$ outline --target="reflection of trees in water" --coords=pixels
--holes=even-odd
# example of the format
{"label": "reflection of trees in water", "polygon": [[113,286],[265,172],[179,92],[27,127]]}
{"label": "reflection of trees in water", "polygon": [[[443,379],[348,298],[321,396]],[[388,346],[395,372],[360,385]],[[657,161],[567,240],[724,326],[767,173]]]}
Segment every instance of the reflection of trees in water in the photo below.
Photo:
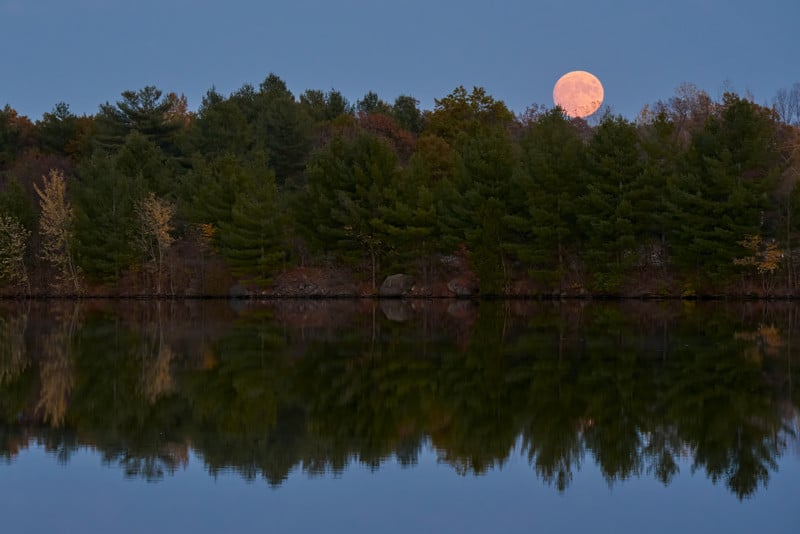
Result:
{"label": "reflection of trees in water", "polygon": [[7,316],[0,316],[0,387],[14,382],[30,364],[29,356],[27,351],[25,334],[28,324],[28,306],[20,307],[19,313]]}
{"label": "reflection of trees in water", "polygon": [[68,407],[69,400],[74,384],[74,370],[73,339],[78,323],[79,306],[78,302],[69,302],[53,305],[50,312],[56,323],[45,333],[39,339],[40,352],[39,367],[39,373],[41,388],[40,397],[35,410],[41,414],[44,421],[54,427],[60,427],[64,422]]}
{"label": "reflection of trees in water", "polygon": [[126,477],[131,478],[141,478],[151,482],[161,480],[164,476],[175,474],[178,469],[184,468],[188,465],[189,457],[189,449],[187,444],[166,443],[154,450],[150,449],[146,451],[124,450],[102,450],[104,465],[121,467]]}
{"label": "reflection of trees in water", "polygon": [[795,408],[793,416],[790,420],[791,422],[791,436],[790,441],[792,445],[794,452],[798,459],[800,459],[800,412]]}
{"label": "reflection of trees in water", "polygon": [[[190,447],[199,454],[212,474],[233,468],[247,479],[263,478],[277,486],[296,468],[312,475],[343,471],[355,460],[377,470],[389,457],[412,466],[427,443],[436,450],[438,458],[462,474],[481,473],[503,465],[517,449],[526,455],[537,477],[563,492],[586,460],[596,463],[610,484],[646,474],[668,485],[686,463],[743,498],[765,485],[780,456],[796,443],[797,378],[791,348],[798,318],[790,308],[663,303],[483,303],[470,307],[471,329],[465,330],[446,305],[424,302],[412,308],[411,320],[377,316],[374,323],[369,307],[326,329],[321,311],[282,314],[276,304],[247,310],[234,322],[192,333],[182,313],[199,313],[164,302],[135,310],[84,314],[79,328],[63,314],[55,326],[45,326],[39,372],[42,394],[33,404],[46,424],[50,447],[58,447],[58,434],[67,432],[103,452],[106,463],[121,466],[128,475],[155,480],[174,472],[187,462]],[[0,390],[0,412],[12,434],[0,441],[5,450],[18,445],[20,429],[14,434],[17,401]],[[9,385],[24,401],[27,389],[21,386],[31,373],[23,371]],[[313,327],[297,325],[305,317],[313,317]],[[79,441],[62,448],[66,456]]]}
{"label": "reflection of trees in water", "polygon": [[145,398],[152,404],[160,398],[173,392],[175,386],[172,375],[172,367],[174,352],[172,348],[165,340],[165,314],[161,307],[170,307],[172,302],[166,303],[156,300],[154,313],[139,324],[141,338],[140,347],[140,356],[142,360],[142,370],[144,374],[142,381],[142,386]]}

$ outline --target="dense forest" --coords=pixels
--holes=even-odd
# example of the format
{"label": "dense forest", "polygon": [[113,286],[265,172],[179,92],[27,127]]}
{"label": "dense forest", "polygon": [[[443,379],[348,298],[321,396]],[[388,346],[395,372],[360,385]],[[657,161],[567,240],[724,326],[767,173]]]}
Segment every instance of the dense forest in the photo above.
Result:
{"label": "dense forest", "polygon": [[715,295],[796,296],[800,261],[800,84],[778,92],[769,107],[729,91],[716,100],[693,85],[682,85],[672,98],[645,107],[634,122],[608,112],[592,122],[567,117],[561,109],[534,106],[518,116],[481,88],[457,88],[425,111],[412,96],[400,96],[390,104],[371,91],[353,104],[337,91],[308,90],[297,97],[272,73],[257,87],[248,84],[227,96],[210,89],[195,113],[184,98],[151,86],[122,93],[120,101],[100,105],[96,115],[77,116],[62,102],[34,122],[7,105],[0,112],[0,292],[6,295],[350,295],[387,294],[429,296],[470,295],[606,295],[692,296]]}

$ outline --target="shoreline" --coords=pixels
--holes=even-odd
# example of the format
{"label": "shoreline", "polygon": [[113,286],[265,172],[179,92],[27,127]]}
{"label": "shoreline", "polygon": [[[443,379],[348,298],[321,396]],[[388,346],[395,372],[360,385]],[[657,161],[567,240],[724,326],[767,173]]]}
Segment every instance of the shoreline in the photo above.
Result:
{"label": "shoreline", "polygon": [[705,295],[680,296],[662,295],[564,295],[528,294],[470,295],[471,296],[456,295],[446,296],[424,295],[382,296],[377,294],[371,295],[194,295],[168,295],[150,294],[128,295],[111,295],[40,294],[36,295],[0,295],[0,301],[45,301],[50,300],[73,301],[89,300],[128,301],[136,300],[145,301],[166,301],[209,300],[222,301],[226,300],[255,301],[364,301],[368,300],[381,301],[592,301],[741,301],[800,301],[800,295]]}

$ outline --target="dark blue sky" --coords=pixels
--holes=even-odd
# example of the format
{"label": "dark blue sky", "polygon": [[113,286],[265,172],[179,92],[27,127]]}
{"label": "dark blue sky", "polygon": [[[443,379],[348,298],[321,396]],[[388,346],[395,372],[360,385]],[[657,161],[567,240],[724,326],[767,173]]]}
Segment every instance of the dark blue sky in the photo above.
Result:
{"label": "dark blue sky", "polygon": [[518,112],[533,102],[552,105],[551,88],[560,75],[575,68],[594,72],[606,86],[606,103],[615,111],[633,119],[644,104],[669,97],[681,82],[691,82],[718,98],[727,87],[741,93],[749,90],[759,103],[769,103],[777,90],[800,80],[797,24],[800,19],[800,0],[673,0],[669,1],[619,0],[604,2],[596,0],[401,1],[359,0],[223,1],[195,0],[0,0],[0,106],[6,103],[35,120],[63,99],[75,113],[94,113],[102,102],[117,100],[122,91],[150,85],[187,95],[192,110],[211,86],[226,94],[248,82],[258,85],[270,71],[277,73],[297,95],[305,89],[339,89],[353,102],[371,89],[388,101],[403,93],[417,97],[425,109],[459,85],[480,86]]}

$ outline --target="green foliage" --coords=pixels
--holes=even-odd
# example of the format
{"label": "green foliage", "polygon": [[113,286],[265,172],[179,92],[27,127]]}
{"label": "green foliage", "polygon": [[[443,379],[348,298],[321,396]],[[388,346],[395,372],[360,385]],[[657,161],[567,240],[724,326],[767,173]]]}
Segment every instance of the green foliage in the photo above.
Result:
{"label": "green foliage", "polygon": [[44,114],[42,120],[37,123],[39,144],[44,151],[66,156],[77,155],[81,148],[81,142],[80,137],[83,132],[81,120],[70,111],[68,104],[59,101],[54,107],[52,111]]}
{"label": "green foliage", "polygon": [[185,215],[191,222],[212,224],[217,227],[231,221],[231,211],[235,198],[235,194],[242,179],[241,176],[247,172],[247,168],[242,166],[234,156],[225,156],[217,159],[211,159],[207,161],[200,160],[193,165],[193,169],[184,178],[184,184],[182,188],[182,196],[186,199],[185,206]]}
{"label": "green foliage", "polygon": [[731,94],[726,94],[724,101],[715,114],[710,116],[703,128],[693,136],[683,171],[670,182],[670,214],[672,218],[672,240],[673,254],[679,266],[700,277],[707,276],[714,282],[724,281],[735,269],[732,260],[744,254],[738,242],[746,235],[763,234],[763,215],[768,208],[768,192],[776,179],[778,155],[774,141],[775,130],[774,117],[771,111]]}
{"label": "green foliage", "polygon": [[449,141],[457,139],[464,134],[470,134],[488,127],[497,127],[504,128],[511,123],[513,116],[502,101],[498,101],[486,93],[484,88],[474,87],[470,94],[463,86],[459,86],[449,95],[441,99],[436,99],[434,110],[430,115],[426,127],[426,132],[441,136]]}
{"label": "green foliage", "polygon": [[253,131],[257,139],[261,140],[263,148],[268,155],[270,167],[274,170],[279,183],[283,183],[301,173],[305,165],[311,145],[311,122],[308,116],[296,102],[283,81],[272,73],[262,84],[257,100],[259,110]]}
{"label": "green foliage", "polygon": [[506,217],[507,224],[515,231],[510,239],[510,247],[517,257],[527,263],[534,277],[552,287],[559,285],[566,274],[569,254],[575,252],[578,241],[577,222],[579,211],[578,199],[585,191],[587,176],[585,172],[584,156],[585,150],[577,129],[566,118],[560,109],[556,108],[539,117],[524,133],[521,141],[522,155],[514,170],[509,212]]}
{"label": "green foliage", "polygon": [[32,145],[32,134],[33,126],[25,116],[21,116],[12,108],[6,104],[0,111],[0,172],[4,171],[10,168],[14,162],[28,146]]}
{"label": "green foliage", "polygon": [[178,183],[175,177],[176,171],[175,167],[160,148],[150,141],[140,133],[135,131],[127,136],[124,143],[115,154],[114,159],[116,169],[125,176],[141,180],[147,189],[163,197],[174,196],[178,187]]}
{"label": "green foliage", "polygon": [[421,267],[425,275],[428,260],[433,252],[437,250],[438,243],[436,210],[433,193],[427,184],[411,173],[405,172],[398,175],[385,191],[385,204],[379,210],[380,217],[375,220],[376,231],[382,235],[386,246],[385,271],[413,272]]}
{"label": "green foliage", "polygon": [[281,267],[285,267],[287,262],[287,221],[283,207],[280,202],[274,176],[271,172],[262,171],[261,175],[249,176],[237,184],[232,207],[230,221],[220,221],[219,234],[220,250],[235,274],[260,284],[266,283]]}
{"label": "green foliage", "polygon": [[314,123],[320,123],[332,121],[343,115],[348,115],[352,113],[352,107],[348,101],[340,91],[332,90],[326,93],[319,90],[308,90],[300,95],[299,102],[304,112],[311,118]]}
{"label": "green foliage", "polygon": [[108,150],[114,150],[125,142],[129,134],[136,131],[170,155],[177,155],[178,151],[176,136],[182,125],[177,114],[176,104],[181,101],[173,95],[162,98],[162,91],[154,86],[147,86],[137,91],[123,91],[121,99],[114,104],[107,103],[102,104],[96,117],[97,131],[96,141],[99,147]]}
{"label": "green foliage", "polygon": [[423,131],[424,127],[424,117],[418,106],[419,100],[407,95],[400,95],[395,100],[391,110],[391,115],[401,127],[417,135]]}
{"label": "green foliage", "polygon": [[127,175],[119,168],[115,159],[107,156],[96,155],[79,169],[80,178],[74,190],[76,217],[76,261],[90,279],[102,281],[112,281],[118,279],[124,270],[132,266],[137,258],[136,242],[137,220],[134,207],[148,189],[141,174]]}
{"label": "green foliage", "polygon": [[635,126],[621,117],[606,117],[597,128],[587,147],[587,170],[589,175],[586,193],[581,200],[579,223],[585,237],[583,251],[591,273],[605,275],[598,279],[601,291],[616,291],[626,271],[634,264],[637,241],[635,233],[640,221],[634,220],[634,209],[630,196],[642,171],[641,151]]}
{"label": "green foliage", "polygon": [[5,214],[13,217],[23,225],[28,230],[34,230],[37,223],[37,217],[36,210],[30,198],[17,178],[11,177],[7,182],[4,189],[0,190],[0,214]]}
{"label": "green foliage", "polygon": [[[391,104],[370,91],[352,106],[340,91],[307,90],[296,98],[281,78],[271,73],[258,85],[246,84],[227,96],[210,89],[194,114],[185,98],[150,86],[123,93],[119,102],[103,104],[96,116],[76,117],[62,101],[34,124],[7,105],[0,112],[0,215],[8,213],[32,231],[30,257],[39,256],[35,206],[30,202],[35,182],[54,167],[79,176],[70,187],[76,206],[80,260],[93,280],[113,280],[136,262],[130,250],[131,207],[150,191],[176,207],[175,250],[187,251],[202,247],[189,223],[201,223],[226,264],[245,277],[245,259],[233,259],[237,231],[251,234],[240,239],[253,243],[256,220],[262,218],[266,252],[251,274],[263,282],[286,255],[284,241],[289,241],[305,263],[341,262],[377,274],[396,269],[429,279],[439,255],[465,249],[484,293],[503,293],[527,273],[537,291],[574,291],[583,286],[606,294],[641,290],[674,293],[684,286],[699,294],[722,291],[752,292],[752,276],[733,262],[744,254],[740,241],[757,235],[788,253],[771,276],[770,290],[794,292],[796,275],[792,245],[798,233],[797,198],[797,128],[780,122],[777,112],[730,93],[717,102],[693,85],[683,84],[672,98],[645,108],[634,123],[608,115],[595,126],[536,105],[519,118],[482,88],[457,88],[424,113],[411,95],[401,95]],[[273,219],[266,206],[291,202],[292,210]],[[211,256],[182,254],[174,260],[203,263]],[[277,225],[286,230],[279,239],[266,229]]]}
{"label": "green foliage", "polygon": [[503,293],[509,281],[511,272],[505,247],[508,229],[504,218],[508,210],[511,178],[514,159],[514,149],[508,130],[495,126],[488,126],[477,129],[469,136],[462,134],[458,149],[460,171],[451,182],[446,182],[439,187],[440,230],[444,244],[452,251],[461,243],[465,243],[469,251],[479,279],[482,293],[489,294]]}
{"label": "green foliage", "polygon": [[370,91],[361,99],[356,103],[355,110],[360,113],[367,114],[374,114],[378,113],[388,115],[392,113],[392,108],[384,101],[380,99],[377,93]]}
{"label": "green foliage", "polygon": [[398,179],[397,158],[389,146],[382,140],[366,134],[358,134],[353,138],[339,136],[333,139],[327,149],[318,153],[312,160],[307,170],[308,188],[301,201],[296,207],[295,218],[303,224],[309,242],[320,251],[334,254],[338,258],[351,264],[359,264],[368,259],[374,286],[377,274],[380,270],[380,262],[387,250],[387,227],[382,221],[382,212],[390,201],[388,197]]}
{"label": "green foliage", "polygon": [[248,153],[252,148],[255,140],[252,131],[252,123],[249,123],[243,100],[239,95],[232,95],[230,99],[225,98],[212,88],[203,98],[198,111],[197,120],[192,124],[191,137],[193,149],[205,158],[214,159],[226,154],[239,156]]}

